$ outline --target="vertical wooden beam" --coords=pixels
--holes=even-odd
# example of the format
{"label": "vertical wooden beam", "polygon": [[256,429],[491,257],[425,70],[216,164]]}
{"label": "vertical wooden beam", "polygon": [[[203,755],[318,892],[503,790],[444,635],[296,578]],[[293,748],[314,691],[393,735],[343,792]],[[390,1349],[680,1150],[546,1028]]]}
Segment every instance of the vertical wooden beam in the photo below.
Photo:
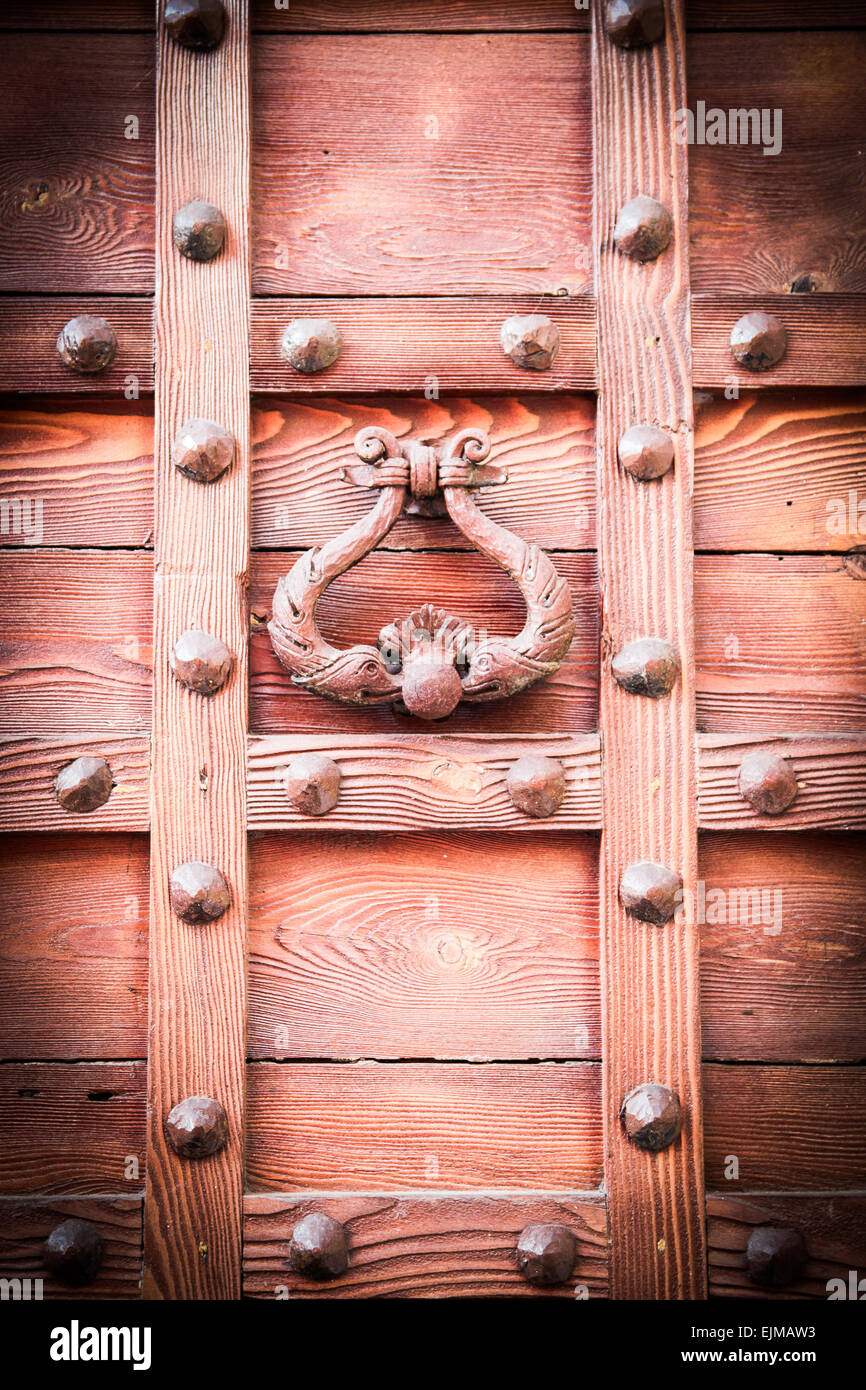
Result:
{"label": "vertical wooden beam", "polygon": [[[240,1297],[245,1027],[246,855],[245,753],[247,726],[247,575],[249,536],[249,71],[247,0],[227,0],[228,28],[222,44],[211,52],[192,52],[171,41],[158,24],[157,107],[157,225],[155,331],[155,559],[153,751],[152,758],[149,1080],[144,1297],[182,1299]],[[170,460],[171,440],[185,419],[209,418],[229,429],[238,441],[234,465],[218,482],[202,485],[175,471]],[[210,1095],[227,1111],[230,1139],[224,1151],[203,1159],[180,1159],[166,1144],[162,1121],[174,1104],[191,1095]],[[229,683],[210,699],[190,692],[170,674],[168,655],[182,631],[200,627],[225,641],[235,658]],[[184,924],[169,909],[169,879],[174,866],[193,859],[221,869],[231,888],[232,906],[220,920],[200,927]],[[172,215],[195,197],[220,206],[229,227],[226,248],[214,262],[200,263],[183,258],[172,245]]]}
{"label": "vertical wooden beam", "polygon": [[[691,383],[686,149],[674,140],[674,112],[685,105],[683,0],[667,3],[667,36],[652,47],[625,52],[611,43],[604,32],[602,0],[595,0],[592,40],[595,282],[598,304],[598,411],[599,557],[603,607],[600,711],[603,769],[603,827],[601,857],[601,938],[604,1105],[612,1297],[624,1299],[695,1298],[705,1296],[705,1260],[697,933],[691,913],[658,928],[627,918],[618,899],[619,878],[627,864],[647,859],[666,865],[683,875],[686,904],[693,901],[697,860],[692,572],[693,417]],[[657,1155],[643,1152],[627,1142],[618,1120],[622,1098],[638,1084],[656,1081],[678,1091],[687,1116],[682,1136]],[[626,693],[611,679],[611,658],[622,645],[645,635],[673,642],[681,655],[682,675],[669,698],[656,700]],[[642,193],[668,206],[675,226],[670,247],[655,261],[640,265],[615,250],[612,233],[620,207]],[[660,480],[638,483],[617,464],[617,440],[632,424],[656,424],[670,431],[675,442],[675,469]]]}

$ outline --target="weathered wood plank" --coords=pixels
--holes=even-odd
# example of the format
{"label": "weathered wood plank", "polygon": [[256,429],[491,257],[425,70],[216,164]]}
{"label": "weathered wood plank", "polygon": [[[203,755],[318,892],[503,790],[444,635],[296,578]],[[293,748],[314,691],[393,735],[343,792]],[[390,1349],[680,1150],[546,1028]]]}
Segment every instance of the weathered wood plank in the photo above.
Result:
{"label": "weathered wood plank", "polygon": [[[76,832],[147,830],[149,816],[149,742],[145,737],[129,738],[102,734],[84,738],[43,739],[35,738],[11,738],[0,740],[0,833],[22,829]],[[82,755],[106,759],[116,783],[105,805],[85,814],[70,813],[61,807],[55,796],[55,779],[62,768]]]}
{"label": "weathered wood plank", "polygon": [[326,836],[311,832],[288,841],[278,835],[255,837],[251,849],[248,1054],[255,1058],[443,1058],[475,1061],[545,1058],[598,1058],[600,1051],[598,957],[597,844],[591,836],[560,835],[518,840],[503,834]]}
{"label": "weathered wood plank", "polygon": [[[606,1213],[603,1198],[590,1195],[555,1193],[523,1197],[478,1195],[333,1197],[248,1195],[245,1199],[244,1292],[246,1297],[319,1297],[338,1298],[401,1297],[430,1298],[473,1297],[606,1297],[607,1287]],[[288,1267],[288,1249],[294,1225],[310,1211],[324,1211],[346,1226],[351,1261],[347,1272],[325,1286],[295,1275]],[[560,1287],[536,1288],[518,1274],[514,1253],[521,1230],[530,1223],[562,1223],[577,1236],[577,1260],[572,1276]]]}
{"label": "weathered wood plank", "polygon": [[[813,828],[866,829],[866,735],[815,735],[736,738],[729,735],[699,734],[699,824],[703,829],[789,830]],[[789,761],[798,776],[797,800],[780,816],[760,815],[741,796],[737,786],[739,767],[745,755],[758,749],[775,753]]]}
{"label": "weathered wood plank", "polygon": [[128,1182],[133,1193],[139,1186],[144,1172],[145,1142],[145,1066],[143,1062],[81,1062],[70,1064],[55,1062],[7,1062],[0,1066],[0,1131],[4,1135],[0,1155],[0,1191],[5,1193],[84,1194],[115,1192]]}
{"label": "weathered wood plank", "polygon": [[775,1062],[862,1062],[866,1057],[866,864],[861,837],[830,833],[771,837],[755,832],[735,835],[705,834],[699,843],[699,896],[697,911],[701,934],[702,1047],[706,1059]]}
{"label": "weathered wood plank", "polygon": [[[115,295],[80,295],[35,297],[6,295],[0,298],[0,339],[4,346],[0,375],[0,390],[5,392],[50,393],[116,393],[116,399],[132,399],[153,389],[153,355],[152,300]],[[81,374],[61,365],[56,352],[57,335],[69,319],[84,314],[96,314],[106,319],[115,331],[118,342],[117,356],[111,367],[95,375]]]}
{"label": "weathered wood plank", "polygon": [[[766,1197],[712,1197],[707,1200],[709,1289],[711,1298],[757,1298],[773,1302],[792,1299],[815,1299],[826,1301],[833,1289],[828,1286],[830,1280],[840,1280],[850,1297],[849,1272],[855,1269],[855,1284],[866,1262],[866,1197],[834,1192],[818,1196]],[[752,1231],[760,1225],[796,1226],[805,1238],[809,1259],[801,1278],[787,1288],[777,1289],[752,1283],[746,1274],[745,1249]]]}
{"label": "weathered wood plank", "polygon": [[258,294],[460,294],[545,295],[585,293],[590,284],[591,168],[587,39],[573,34],[450,35],[440,32],[425,35],[259,38],[253,49],[253,289]]}
{"label": "weathered wood plank", "polygon": [[[610,1230],[612,1296],[635,1299],[699,1299],[705,1292],[697,930],[688,910],[660,929],[630,919],[619,902],[619,879],[628,864],[651,859],[681,873],[687,893],[694,889],[697,867],[694,749],[695,716],[692,593],[692,393],[690,375],[686,150],[674,140],[674,112],[685,105],[683,12],[678,0],[666,6],[666,39],[652,48],[628,53],[610,43],[603,29],[601,0],[594,0],[592,42],[595,284],[598,301],[598,539],[603,641],[599,696],[604,816],[600,858],[600,930],[603,1054],[602,1112]],[[660,1081],[680,1095],[686,1122],[677,1144],[650,1158],[627,1141],[618,1116],[623,1099],[638,1083]],[[623,644],[648,634],[674,642],[683,671],[669,698],[659,702],[636,699],[616,686],[609,661]],[[615,249],[611,235],[621,206],[641,192],[669,204],[674,227],[671,246],[653,263],[632,262]],[[673,471],[649,486],[638,484],[617,464],[617,440],[634,423],[661,423],[670,429],[677,454]]]}
{"label": "weathered wood plank", "polygon": [[855,1066],[788,1066],[706,1063],[703,1069],[706,1161],[706,1184],[714,1192],[730,1192],[732,1184],[725,1171],[731,1155],[739,1161],[739,1182],[745,1190],[784,1191],[826,1191],[862,1189],[866,1163],[866,1069]]}
{"label": "weathered wood plank", "polygon": [[[229,0],[227,36],[207,57],[176,44],[160,29],[157,58],[157,252],[155,441],[156,563],[151,865],[148,1165],[144,1221],[144,1297],[168,1299],[226,1299],[240,1296],[241,1277],[246,905],[247,572],[249,544],[249,42],[247,0]],[[206,488],[181,475],[171,462],[171,441],[185,420],[199,416],[219,421],[236,439],[235,463],[220,481]],[[189,1163],[170,1149],[162,1125],[176,1102],[193,1095],[212,1096],[227,1114],[228,1144],[204,1163]],[[188,690],[170,673],[168,657],[180,633],[198,627],[221,638],[233,653],[234,668],[226,686],[208,700]],[[233,900],[226,914],[203,929],[183,922],[170,911],[169,882],[174,867],[190,859],[213,864],[224,874]],[[172,244],[172,213],[204,190],[225,216],[228,232],[226,249],[210,264],[179,256]]]}
{"label": "weathered wood plank", "polygon": [[152,564],[146,553],[22,549],[5,553],[0,582],[0,687],[3,693],[0,729],[2,735],[83,738],[85,731],[146,731],[150,718],[151,612]]}
{"label": "weathered wood plank", "polygon": [[148,293],[153,285],[154,120],[152,90],[145,77],[152,68],[152,40],[145,35],[43,34],[38,39],[18,33],[4,41],[4,79],[0,99],[0,291]]}
{"label": "weathered wood plank", "polygon": [[[710,124],[710,111],[725,112],[724,142],[689,144],[691,278],[696,293],[786,294],[802,276],[813,275],[816,290],[861,294],[866,287],[866,224],[863,217],[862,187],[866,166],[862,135],[866,119],[866,93],[861,77],[866,57],[866,34],[850,32],[703,34],[690,39],[687,57],[692,111],[700,98]],[[730,128],[730,110],[766,111],[764,129],[740,132]],[[814,370],[824,352],[823,339],[812,336],[802,346]],[[832,301],[821,302],[829,343],[835,334]],[[698,119],[695,133],[699,138],[704,125]],[[784,27],[798,29],[795,19]]]}
{"label": "weathered wood plank", "polygon": [[152,536],[153,516],[152,475],[153,428],[152,409],[146,403],[107,400],[82,406],[63,399],[22,401],[0,411],[0,505],[2,512],[0,546],[28,544],[71,546],[147,547]]}
{"label": "weathered wood plank", "polygon": [[316,0],[292,0],[288,8],[277,10],[272,0],[252,0],[251,15],[254,31],[282,33],[299,32],[423,32],[520,30],[527,31],[589,29],[588,11],[577,7],[572,0],[534,0],[530,6],[522,0],[425,0],[403,0],[396,6],[388,0],[333,0],[329,3],[320,3]]}
{"label": "weathered wood plank", "polygon": [[864,26],[864,12],[859,0],[825,0],[817,7],[812,0],[687,0],[686,9],[688,29],[731,29],[735,30],[750,29],[784,30],[803,29],[856,28]]}
{"label": "weathered wood plank", "polygon": [[440,1191],[493,1189],[590,1189],[601,1185],[602,1173],[599,1066],[591,1063],[562,1063],[473,1065],[442,1063],[251,1063],[247,1067],[247,1184],[249,1191],[367,1191],[427,1188]]}
{"label": "weathered wood plank", "polygon": [[[534,833],[594,829],[602,824],[598,736],[521,738],[508,739],[485,734],[458,737],[430,734],[377,736],[335,733],[327,735],[280,735],[249,739],[248,803],[249,827],[254,830],[379,831],[409,831],[437,829],[530,831]],[[564,803],[554,816],[541,820],[528,817],[512,805],[505,782],[509,767],[526,752],[541,752],[562,762],[568,781]],[[342,776],[338,806],[314,824],[292,806],[285,794],[285,772],[291,759],[301,751],[322,751],[338,763]]]}
{"label": "weathered wood plank", "polygon": [[863,393],[826,390],[809,393],[744,391],[736,401],[699,392],[696,401],[695,473],[695,541],[697,549],[717,551],[845,551],[866,541],[866,498],[862,497],[866,440],[866,397]]}
{"label": "weathered wood plank", "polygon": [[[340,646],[374,639],[383,625],[430,601],[488,632],[518,632],[525,618],[525,606],[518,590],[496,566],[476,554],[425,553],[408,556],[376,551],[334,583],[319,602],[318,621],[327,638]],[[497,732],[501,734],[590,732],[597,726],[598,600],[595,556],[563,553],[555,557],[556,566],[570,583],[577,619],[577,634],[566,658],[557,673],[507,701],[461,706],[448,718],[448,733]],[[297,688],[273,652],[266,628],[276,581],[291,568],[296,556],[285,552],[259,552],[252,557],[250,600],[254,622],[250,646],[251,691],[251,727],[256,733],[305,732],[351,729],[352,733],[432,732],[441,727],[395,714],[388,705],[348,709]]]}
{"label": "weathered wood plank", "polygon": [[147,1006],[147,844],[145,836],[109,835],[95,842],[72,835],[32,836],[21,834],[6,840],[0,870],[0,1058],[63,1060],[142,1057],[146,1050]]}
{"label": "weathered wood plank", "polygon": [[31,0],[7,0],[0,15],[0,29],[55,30],[153,30],[155,13],[151,0],[125,0],[121,6],[116,0],[76,0],[75,6],[70,6],[67,0],[38,0],[37,5]]}
{"label": "weathered wood plank", "polygon": [[74,1290],[74,1300],[118,1300],[137,1299],[140,1294],[141,1266],[141,1222],[142,1202],[140,1196],[118,1196],[73,1198],[65,1197],[52,1200],[23,1201],[13,1198],[0,1199],[0,1265],[6,1278],[42,1278],[42,1297],[46,1300],[70,1300],[70,1289],[53,1278],[44,1266],[42,1252],[43,1243],[56,1225],[71,1218],[92,1222],[98,1228],[105,1246],[104,1262],[93,1282]]}
{"label": "weathered wood plank", "polygon": [[[543,547],[555,549],[593,549],[595,541],[594,450],[594,401],[588,396],[533,393],[503,397],[391,398],[294,398],[261,402],[253,414],[252,540],[259,548],[292,547],[323,543],[353,524],[371,509],[373,494],[340,480],[341,467],[356,459],[352,445],[357,430],[375,423],[402,438],[446,439],[462,427],[487,429],[493,442],[491,459],[508,473],[507,483],[478,492],[479,506],[493,519]],[[470,549],[469,543],[449,520],[402,516],[382,543],[383,549]]]}
{"label": "weathered wood plank", "polygon": [[840,556],[698,555],[695,561],[697,700],[699,727],[709,733],[741,732],[747,729],[769,734],[816,730],[827,732],[866,730],[866,653],[863,636],[866,613],[866,585]]}
{"label": "weathered wood plank", "polygon": [[[767,291],[759,295],[740,292],[720,294],[694,293],[691,300],[691,321],[693,352],[693,380],[694,387],[761,390],[798,386],[812,386],[824,388],[859,387],[866,385],[866,295],[847,293],[778,294]],[[786,327],[788,338],[786,355],[777,366],[761,374],[738,367],[730,351],[730,333],[741,315],[757,310],[777,315]]]}

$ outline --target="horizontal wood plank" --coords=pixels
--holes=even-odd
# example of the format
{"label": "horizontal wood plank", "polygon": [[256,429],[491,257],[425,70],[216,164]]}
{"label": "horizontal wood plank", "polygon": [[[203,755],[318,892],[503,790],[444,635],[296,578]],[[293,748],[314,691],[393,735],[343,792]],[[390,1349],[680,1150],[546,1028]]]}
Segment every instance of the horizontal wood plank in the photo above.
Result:
{"label": "horizontal wood plank", "polygon": [[32,0],[8,0],[0,15],[0,29],[49,30],[101,30],[105,31],[146,30],[154,28],[155,11],[150,0],[126,0],[120,5],[114,0],[76,0],[75,6],[70,6],[67,0],[40,0],[35,6]]}
{"label": "horizontal wood plank", "polygon": [[70,1289],[50,1275],[43,1261],[43,1242],[57,1225],[69,1219],[85,1220],[96,1225],[104,1242],[105,1252],[102,1266],[94,1281],[74,1290],[74,1300],[131,1300],[139,1298],[141,1277],[141,1197],[124,1195],[99,1197],[66,1197],[29,1201],[12,1198],[0,1198],[0,1265],[6,1278],[42,1278],[42,1297],[46,1300],[70,1300]]}
{"label": "horizontal wood plank", "polygon": [[591,836],[561,835],[528,839],[491,833],[325,836],[309,832],[288,841],[274,834],[254,838],[251,848],[248,1053],[255,1058],[451,1058],[464,1060],[596,1058],[600,1056],[598,957],[597,845]]}
{"label": "horizontal wood plank", "polygon": [[[407,397],[293,398],[263,401],[253,411],[252,531],[254,547],[275,548],[321,544],[355,523],[370,510],[375,495],[340,479],[341,467],[356,460],[352,440],[360,429],[375,424],[402,438],[444,440],[463,428],[480,428],[491,434],[491,460],[508,474],[506,483],[478,491],[477,500],[485,514],[537,544],[554,549],[593,549],[595,542],[594,450],[594,403],[589,396],[538,393],[498,397],[444,397],[437,400]],[[470,544],[449,520],[403,516],[382,543],[382,549],[471,549]]]}
{"label": "horizontal wood plank", "polygon": [[21,834],[6,839],[0,873],[0,1059],[63,1060],[142,1057],[147,1050],[147,912],[148,896],[147,837],[111,834],[95,841],[71,835],[34,836]]}
{"label": "horizontal wood plank", "polygon": [[[761,1197],[712,1197],[707,1200],[709,1285],[710,1298],[764,1299],[771,1302],[795,1299],[826,1300],[834,1288],[828,1286],[831,1280],[841,1280],[848,1297],[850,1293],[849,1271],[856,1270],[855,1282],[866,1263],[866,1197],[834,1192],[817,1196]],[[794,1226],[804,1235],[809,1257],[801,1278],[782,1290],[755,1284],[747,1277],[745,1249],[754,1228],[765,1225]]]}
{"label": "horizontal wood plank", "polygon": [[[130,296],[81,294],[65,296],[45,296],[5,295],[0,298],[0,338],[4,345],[3,360],[0,366],[0,391],[59,394],[64,393],[99,394],[112,393],[119,402],[153,391],[153,351],[152,300]],[[105,318],[114,329],[118,342],[116,358],[110,367],[98,374],[83,374],[64,367],[57,357],[56,342],[59,332],[70,319],[87,313]]]}
{"label": "horizontal wood plank", "polygon": [[866,861],[863,837],[835,833],[774,836],[754,832],[735,835],[704,834],[699,841],[699,885],[696,912],[701,940],[701,995],[703,1056],[708,1059],[766,1062],[861,1062],[866,1060]]}
{"label": "horizontal wood plank", "polygon": [[599,1066],[591,1063],[562,1063],[473,1065],[442,1063],[276,1063],[253,1062],[247,1066],[247,1184],[249,1191],[460,1189],[594,1189],[602,1182],[602,1168]]}
{"label": "horizontal wood plank", "polygon": [[[246,1297],[337,1298],[563,1297],[606,1297],[607,1287],[606,1215],[603,1197],[555,1193],[528,1197],[472,1195],[335,1197],[249,1195],[245,1198],[244,1291]],[[288,1250],[294,1225],[311,1211],[323,1211],[345,1225],[351,1258],[347,1272],[324,1285],[295,1274],[288,1268]],[[577,1237],[577,1260],[571,1277],[561,1286],[541,1289],[528,1283],[517,1271],[515,1247],[521,1231],[530,1223],[562,1223]]]}
{"label": "horizontal wood plank", "polygon": [[381,32],[514,31],[589,29],[589,10],[576,7],[573,0],[534,0],[530,6],[523,0],[452,0],[403,0],[396,6],[388,0],[331,0],[328,4],[314,0],[291,0],[289,7],[277,10],[272,0],[251,0],[251,22],[254,30],[275,33],[308,32],[332,33],[347,32]]}
{"label": "horizontal wood plank", "polygon": [[[763,293],[711,293],[696,290],[691,297],[693,361],[692,384],[697,388],[725,388],[731,391],[763,390],[796,386],[848,388],[866,386],[866,296],[855,293],[780,294],[767,291]],[[786,327],[788,337],[786,354],[779,364],[763,374],[739,368],[730,352],[730,333],[741,315],[758,310],[776,315]]]}
{"label": "horizontal wood plank", "polygon": [[[149,746],[147,738],[95,735],[83,740],[74,738],[7,738],[0,740],[0,832],[20,829],[94,832],[146,829],[149,821]],[[62,768],[82,756],[102,757],[110,767],[115,783],[108,801],[94,811],[81,814],[65,811],[55,796],[55,779]]]}
{"label": "horizontal wood plank", "polygon": [[[699,758],[699,824],[703,829],[784,830],[815,828],[866,829],[866,735],[777,735],[772,738],[703,734],[698,736]],[[758,814],[738,792],[738,771],[744,757],[758,750],[774,753],[788,760],[797,775],[798,789],[795,801],[781,816]]]}
{"label": "horizontal wood plank", "polygon": [[144,1176],[145,1064],[141,1062],[81,1062],[71,1064],[56,1062],[7,1062],[0,1066],[0,1131],[4,1135],[0,1156],[0,1191],[5,1193],[84,1194],[115,1192],[127,1183],[134,1193]]}
{"label": "horizontal wood plank", "polygon": [[859,0],[825,0],[817,7],[812,0],[686,0],[686,16],[688,29],[778,30],[843,28],[848,29],[864,27],[864,12]]}

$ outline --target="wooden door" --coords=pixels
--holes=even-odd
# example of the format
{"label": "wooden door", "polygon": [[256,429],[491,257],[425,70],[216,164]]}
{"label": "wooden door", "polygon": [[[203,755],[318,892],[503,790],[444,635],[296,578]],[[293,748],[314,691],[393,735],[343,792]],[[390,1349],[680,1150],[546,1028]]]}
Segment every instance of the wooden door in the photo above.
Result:
{"label": "wooden door", "polygon": [[[635,48],[613,41],[600,3],[226,3],[226,32],[191,48],[145,3],[5,6],[0,304],[6,349],[2,371],[2,760],[1,1276],[44,1277],[46,1297],[68,1292],[42,1243],[69,1219],[82,1297],[190,1299],[496,1296],[673,1300],[738,1297],[824,1298],[866,1263],[864,1156],[866,569],[862,16],[857,5],[665,3],[664,33]],[[517,633],[525,612],[518,587],[456,527],[420,473],[461,430],[489,435],[489,485],[470,490],[484,515],[550,560],[572,595],[575,636],[557,669],[507,698],[461,702],[443,719],[415,718],[397,698],[346,704],[294,682],[271,641],[275,588],[302,556],[358,524],[390,488],[353,451],[358,432],[379,433],[413,497],[371,553],[329,585],[317,608],[323,638],[342,651],[430,604],[468,623],[473,638]],[[117,342],[102,370],[82,372],[81,341],[57,333],[81,314],[104,318]],[[223,214],[222,242],[209,260],[181,216],[194,199]],[[734,326],[755,313],[777,319],[763,330],[745,365],[731,351]]]}

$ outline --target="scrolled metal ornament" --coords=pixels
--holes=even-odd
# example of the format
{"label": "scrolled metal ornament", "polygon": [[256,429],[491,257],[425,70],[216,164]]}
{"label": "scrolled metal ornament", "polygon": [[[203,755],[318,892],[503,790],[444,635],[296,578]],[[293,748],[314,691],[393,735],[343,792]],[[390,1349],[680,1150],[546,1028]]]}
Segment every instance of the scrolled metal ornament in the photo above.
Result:
{"label": "scrolled metal ornament", "polygon": [[[357,434],[353,445],[360,462],[343,469],[344,479],[382,493],[370,513],[334,540],[306,552],[276,586],[269,632],[274,649],[296,685],[334,699],[359,705],[391,703],[402,710],[428,720],[446,718],[460,701],[481,702],[507,697],[556,672],[571,644],[575,627],[570,590],[542,548],[518,537],[485,515],[470,496],[470,489],[502,483],[506,477],[500,468],[485,463],[492,445],[483,430],[464,429],[442,445],[414,439],[399,441],[386,429],[367,427]],[[479,552],[499,565],[519,587],[527,608],[526,624],[514,638],[477,634],[469,624],[427,603],[382,629],[375,642],[339,649],[326,641],[316,625],[316,605],[330,583],[370,553],[387,535],[407,505],[440,496],[452,521]]]}

